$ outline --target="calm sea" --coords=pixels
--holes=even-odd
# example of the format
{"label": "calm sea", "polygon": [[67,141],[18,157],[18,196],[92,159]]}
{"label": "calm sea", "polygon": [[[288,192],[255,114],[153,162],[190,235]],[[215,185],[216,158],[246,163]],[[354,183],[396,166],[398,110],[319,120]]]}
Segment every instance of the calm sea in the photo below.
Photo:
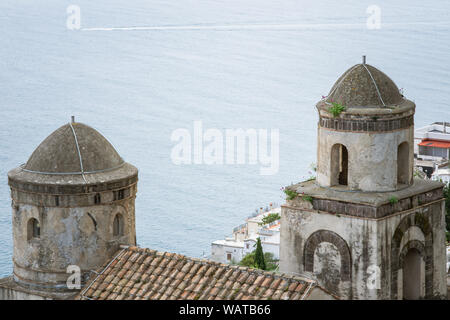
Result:
{"label": "calm sea", "polygon": [[[136,208],[138,245],[197,257],[210,253],[210,242],[224,237],[258,207],[282,200],[280,187],[309,176],[308,171],[316,156],[316,102],[327,93],[340,74],[367,55],[367,62],[387,73],[417,106],[415,122],[418,127],[436,121],[450,121],[450,1],[352,1],[194,0],[60,1],[1,0],[0,8],[0,277],[9,274],[12,268],[11,204],[6,172],[26,161],[36,146],[48,135],[75,115],[77,120],[98,129],[114,144],[121,155],[140,170]],[[205,129],[247,128],[280,129],[280,169],[276,175],[261,176],[256,165],[174,165],[170,157],[172,147],[171,132],[184,127],[192,132],[194,120],[201,120]],[[74,31],[66,29],[67,7],[73,3],[81,8],[81,30]],[[380,8],[381,29],[370,30],[366,28],[367,8],[374,3]],[[131,27],[186,26],[178,29],[135,30]],[[88,29],[89,28],[131,28],[127,30]]]}

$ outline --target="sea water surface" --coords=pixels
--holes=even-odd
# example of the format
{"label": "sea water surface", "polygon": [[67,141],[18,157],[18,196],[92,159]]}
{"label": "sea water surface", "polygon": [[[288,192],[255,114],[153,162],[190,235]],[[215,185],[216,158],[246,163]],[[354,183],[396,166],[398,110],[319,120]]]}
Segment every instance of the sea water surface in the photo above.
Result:
{"label": "sea water surface", "polygon": [[[25,162],[43,139],[75,115],[77,120],[96,128],[112,142],[124,159],[139,168],[139,179],[136,212],[137,242],[141,246],[199,257],[210,252],[210,241],[223,238],[258,207],[282,201],[281,187],[309,176],[310,164],[316,160],[317,115],[315,105],[322,95],[326,95],[336,79],[347,69],[360,61],[364,53],[368,62],[389,75],[409,99],[417,104],[415,123],[417,128],[436,121],[450,121],[450,1],[403,1],[199,0],[129,0],[125,1],[85,0],[61,1],[1,0],[0,8],[0,277],[12,272],[11,200],[7,180],[7,171]],[[223,131],[228,128],[280,129],[280,166],[277,175],[260,176],[260,165],[174,165],[170,156],[175,143],[169,138],[174,130],[184,127],[193,133],[193,122],[201,120],[204,129],[215,128]],[[66,28],[67,8],[76,4],[81,10],[81,30],[70,30]],[[366,28],[367,8],[374,4],[380,8],[381,28],[373,30]]]}

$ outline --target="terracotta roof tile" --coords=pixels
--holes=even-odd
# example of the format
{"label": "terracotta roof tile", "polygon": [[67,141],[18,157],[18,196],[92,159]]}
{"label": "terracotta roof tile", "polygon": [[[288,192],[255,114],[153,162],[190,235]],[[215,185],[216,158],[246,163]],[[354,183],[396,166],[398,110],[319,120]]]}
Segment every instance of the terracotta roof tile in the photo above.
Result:
{"label": "terracotta roof tile", "polygon": [[295,282],[291,282],[288,288],[289,291],[294,291],[298,285],[299,284]]}
{"label": "terracotta roof tile", "polygon": [[235,300],[243,300],[244,295],[243,292],[239,292],[235,297]]}
{"label": "terracotta roof tile", "polygon": [[265,277],[264,281],[262,282],[261,286],[264,287],[268,288],[272,282],[273,280],[273,278],[271,277]]}
{"label": "terracotta roof tile", "polygon": [[281,290],[277,290],[273,293],[272,298],[274,300],[279,300],[281,297],[283,293],[283,291]]}
{"label": "terracotta roof tile", "polygon": [[282,281],[282,279],[280,278],[275,278],[271,284],[270,287],[272,289],[277,289],[279,285]]}
{"label": "terracotta roof tile", "polygon": [[263,275],[259,275],[254,282],[254,283],[256,286],[260,286],[264,280],[264,276]]}
{"label": "terracotta roof tile", "polygon": [[249,284],[253,284],[255,281],[257,277],[257,274],[256,276],[253,272],[252,274],[250,274],[246,280],[246,283]]}
{"label": "terracotta roof tile", "polygon": [[254,284],[250,286],[248,290],[247,289],[248,294],[253,295],[255,295],[257,291],[257,290],[259,287],[255,284]]}
{"label": "terracotta roof tile", "polygon": [[122,279],[118,282],[117,286],[121,287],[125,286],[125,284],[129,281],[126,279]]}
{"label": "terracotta roof tile", "polygon": [[117,294],[115,293],[113,293],[108,296],[108,300],[115,300],[117,296]]}
{"label": "terracotta roof tile", "polygon": [[305,286],[304,284],[300,283],[299,283],[296,288],[295,291],[296,292],[301,292],[302,290]]}
{"label": "terracotta roof tile", "polygon": [[307,279],[253,269],[245,267],[231,266],[207,260],[186,257],[182,255],[134,247],[128,247],[120,250],[112,261],[107,262],[89,282],[77,298],[84,299],[137,300],[162,299],[199,299],[203,300],[222,299],[254,300],[263,299],[303,299],[308,290],[318,284]]}

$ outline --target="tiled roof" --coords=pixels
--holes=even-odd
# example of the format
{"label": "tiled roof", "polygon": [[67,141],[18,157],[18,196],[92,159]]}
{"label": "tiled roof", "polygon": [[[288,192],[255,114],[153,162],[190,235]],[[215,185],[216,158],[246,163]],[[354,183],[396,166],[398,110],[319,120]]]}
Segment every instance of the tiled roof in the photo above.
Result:
{"label": "tiled roof", "polygon": [[177,254],[164,252],[158,252],[154,250],[135,247],[123,247],[114,258],[99,270],[97,274],[78,295],[77,299],[139,300],[160,299],[216,300],[277,299],[304,300],[315,287],[319,288],[314,281],[295,276],[290,276],[244,267],[232,266],[207,260],[192,258]]}

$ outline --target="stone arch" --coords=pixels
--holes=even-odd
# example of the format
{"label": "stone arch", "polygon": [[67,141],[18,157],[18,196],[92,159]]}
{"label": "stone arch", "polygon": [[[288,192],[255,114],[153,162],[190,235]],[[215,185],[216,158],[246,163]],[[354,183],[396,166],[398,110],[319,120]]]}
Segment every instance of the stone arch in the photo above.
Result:
{"label": "stone arch", "polygon": [[340,277],[341,275],[341,281],[351,281],[351,257],[350,250],[348,246],[346,241],[336,233],[332,231],[326,230],[318,230],[311,235],[306,241],[304,249],[304,270],[308,272],[313,272],[314,268],[314,253],[318,245],[323,242],[328,242],[333,244],[338,250],[340,254],[341,264]]}
{"label": "stone arch", "polygon": [[331,150],[330,159],[330,186],[341,185],[348,185],[348,151],[346,146],[339,143],[337,143],[332,146]]}
{"label": "stone arch", "polygon": [[399,265],[402,266],[404,261],[404,259],[410,249],[416,249],[419,253],[421,257],[425,258],[425,248],[424,244],[420,241],[416,240],[412,240],[410,241],[404,245],[399,257]]}
{"label": "stone arch", "polygon": [[[405,217],[401,220],[394,233],[391,246],[391,299],[398,299],[398,274],[400,269],[402,268],[403,260],[409,249],[413,248],[421,252],[425,262],[425,297],[431,297],[433,293],[433,241],[432,228],[427,218],[421,213],[418,212]],[[406,231],[413,226],[420,228],[425,238],[425,243],[423,244],[418,240],[409,241],[400,252],[401,241]]]}

